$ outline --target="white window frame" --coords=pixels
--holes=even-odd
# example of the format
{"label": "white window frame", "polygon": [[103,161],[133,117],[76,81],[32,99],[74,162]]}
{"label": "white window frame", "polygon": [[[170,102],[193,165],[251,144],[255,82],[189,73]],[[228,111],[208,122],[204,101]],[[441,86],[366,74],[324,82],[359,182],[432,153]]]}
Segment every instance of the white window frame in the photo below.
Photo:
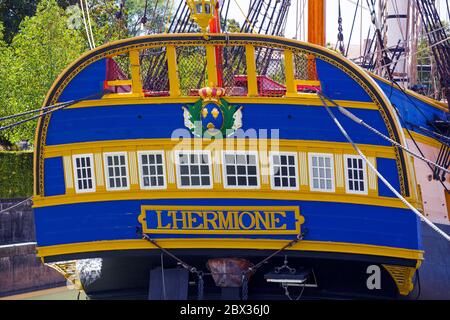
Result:
{"label": "white window frame", "polygon": [[[309,176],[310,190],[314,192],[333,193],[336,191],[335,174],[334,154],[322,153],[308,153],[308,158]],[[319,157],[326,157],[330,159],[331,171],[331,175],[332,189],[328,190],[329,189],[314,188],[314,184],[313,181],[314,177],[313,174],[313,170],[312,159],[314,156]]]}
{"label": "white window frame", "polygon": [[[299,155],[295,152],[269,152],[269,158],[270,174],[271,188],[274,190],[297,191],[298,191],[300,183],[299,178],[298,156]],[[296,187],[282,187],[284,186],[279,187],[275,186],[275,175],[273,159],[274,156],[294,156],[295,174]]]}
{"label": "white window frame", "polygon": [[[139,174],[140,188],[143,190],[160,190],[167,189],[167,180],[166,169],[165,154],[164,150],[152,150],[148,151],[139,151],[137,152],[138,160],[138,170]],[[144,183],[144,177],[142,165],[142,160],[141,156],[143,155],[147,155],[146,156],[152,155],[156,156],[157,155],[161,155],[162,157],[162,166],[163,170],[162,174],[163,178],[163,185],[161,186],[145,186]]]}
{"label": "white window frame", "polygon": [[[209,151],[195,151],[197,150],[191,151],[187,151],[179,150],[175,152],[176,173],[177,187],[180,189],[213,189],[213,180],[212,163],[211,152]],[[202,186],[204,185],[196,186],[182,186],[181,181],[180,165],[179,156],[181,154],[186,155],[190,155],[194,154],[199,155],[207,155],[208,161],[209,173],[210,185],[208,186]]]}
{"label": "white window frame", "polygon": [[[223,183],[224,189],[240,189],[253,190],[257,190],[261,188],[260,167],[259,153],[256,151],[222,151],[222,165]],[[226,165],[225,156],[227,155],[254,155],[256,160],[256,170],[257,186],[229,186],[228,183],[226,169]]]}
{"label": "white window frame", "polygon": [[[126,152],[105,152],[107,153],[103,153],[104,163],[105,183],[107,192],[108,191],[121,191],[130,190],[130,177],[129,172],[128,157],[128,153]],[[125,160],[126,173],[127,187],[112,187],[111,188],[109,179],[110,179],[107,160],[108,156],[124,156]]]}
{"label": "white window frame", "polygon": [[[96,192],[96,183],[94,158],[93,154],[77,154],[72,156],[72,157],[73,179],[76,193],[87,193]],[[88,189],[84,189],[80,190],[78,187],[78,179],[76,161],[77,158],[90,158],[91,166],[92,184],[92,188]]]}
{"label": "white window frame", "polygon": [[[344,155],[344,164],[345,184],[347,194],[351,194],[368,195],[368,183],[367,168],[367,164],[365,160],[361,157],[356,155]],[[348,170],[348,159],[355,159],[362,160],[363,164],[363,173],[364,187],[364,191],[359,191],[351,190],[350,191],[348,181],[349,183]]]}

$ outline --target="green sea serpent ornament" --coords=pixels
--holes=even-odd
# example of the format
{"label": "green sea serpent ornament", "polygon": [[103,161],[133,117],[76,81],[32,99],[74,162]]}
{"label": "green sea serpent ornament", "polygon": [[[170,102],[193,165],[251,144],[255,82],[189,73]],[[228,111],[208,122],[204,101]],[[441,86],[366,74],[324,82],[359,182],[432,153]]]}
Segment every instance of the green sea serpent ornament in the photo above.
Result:
{"label": "green sea serpent ornament", "polygon": [[222,88],[208,88],[199,89],[200,98],[195,104],[182,107],[184,111],[184,124],[192,133],[195,137],[214,138],[218,138],[229,137],[235,133],[238,129],[242,128],[242,106],[238,108],[236,106],[229,104],[223,97],[226,91]]}

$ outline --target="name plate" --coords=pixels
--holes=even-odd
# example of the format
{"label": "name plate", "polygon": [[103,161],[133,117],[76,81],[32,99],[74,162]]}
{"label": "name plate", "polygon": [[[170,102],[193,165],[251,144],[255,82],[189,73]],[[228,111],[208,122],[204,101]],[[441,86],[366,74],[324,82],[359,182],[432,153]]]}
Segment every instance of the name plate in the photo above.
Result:
{"label": "name plate", "polygon": [[301,226],[304,222],[304,218],[300,214],[299,207],[214,207],[192,206],[187,207],[171,206],[142,206],[139,221],[142,225],[143,232],[147,234],[170,234],[203,235],[299,235],[301,230]]}

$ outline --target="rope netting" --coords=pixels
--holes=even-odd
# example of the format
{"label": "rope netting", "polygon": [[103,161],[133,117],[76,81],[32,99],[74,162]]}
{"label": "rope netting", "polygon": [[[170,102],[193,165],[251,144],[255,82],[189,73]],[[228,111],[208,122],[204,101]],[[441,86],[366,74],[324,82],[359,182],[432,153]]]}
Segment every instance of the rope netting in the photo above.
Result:
{"label": "rope netting", "polygon": [[[286,93],[286,70],[284,49],[264,46],[255,46],[255,59],[257,79],[257,91],[259,96],[266,97],[283,97]],[[222,46],[216,48],[216,62],[220,85],[225,89],[227,96],[246,96],[248,92],[247,63],[245,51],[245,46],[234,46]],[[181,96],[198,96],[198,90],[208,85],[208,70],[205,46],[177,46],[176,51],[177,66]],[[142,50],[140,55],[141,78],[144,95],[148,97],[169,96],[170,92],[167,52],[165,47],[156,47]],[[314,56],[293,50],[294,74],[298,92],[309,92],[317,90],[314,84],[308,82],[302,83],[302,81],[318,80],[315,60]],[[120,80],[131,80],[130,63],[128,54],[123,54],[108,59],[107,66],[107,81]],[[114,93],[122,93],[131,92],[131,86],[127,85],[107,87]]]}

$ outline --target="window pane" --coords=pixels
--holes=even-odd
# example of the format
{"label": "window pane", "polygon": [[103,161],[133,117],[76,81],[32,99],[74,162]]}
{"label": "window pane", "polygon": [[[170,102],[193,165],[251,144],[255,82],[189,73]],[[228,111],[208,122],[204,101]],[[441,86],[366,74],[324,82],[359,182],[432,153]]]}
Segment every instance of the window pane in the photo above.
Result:
{"label": "window pane", "polygon": [[234,187],[234,186],[243,187],[258,187],[257,166],[257,157],[252,154],[239,153],[237,154],[226,154],[224,157],[226,168],[225,166],[225,170],[226,180],[225,178],[226,185]]}
{"label": "window pane", "polygon": [[92,167],[93,163],[91,156],[76,156],[73,161],[74,165],[75,185],[77,189],[76,192],[85,191],[94,191],[94,184],[92,172],[94,171]]}
{"label": "window pane", "polygon": [[[192,187],[207,187],[211,185],[210,171],[209,164],[209,155],[205,154],[195,154],[181,155],[178,156],[188,160],[185,165],[179,165],[179,171],[182,176],[182,181],[181,185],[185,187],[191,186]],[[161,165],[158,170],[158,175],[163,173]]]}

